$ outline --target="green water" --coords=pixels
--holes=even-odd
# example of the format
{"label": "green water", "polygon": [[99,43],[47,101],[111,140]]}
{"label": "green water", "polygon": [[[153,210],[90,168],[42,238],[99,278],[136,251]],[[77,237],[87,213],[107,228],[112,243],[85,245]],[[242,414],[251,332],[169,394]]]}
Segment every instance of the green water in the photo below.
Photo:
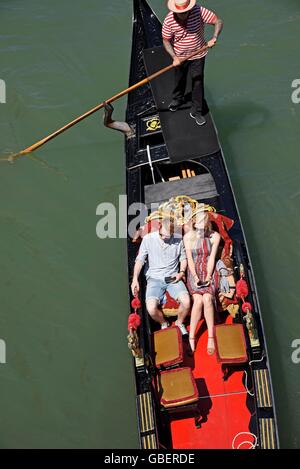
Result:
{"label": "green water", "polygon": [[[135,448],[138,443],[136,424],[133,377],[126,339],[127,292],[126,277],[126,242],[122,240],[101,240],[96,237],[96,207],[103,201],[116,202],[125,189],[123,138],[101,127],[100,115],[95,115],[48,144],[31,158],[25,157],[12,164],[0,162],[1,289],[0,338],[6,341],[7,363],[0,366],[0,447]],[[291,102],[291,81],[299,77],[298,55],[300,8],[297,0],[233,1],[210,0],[207,4],[225,20],[224,33],[217,48],[212,52],[207,64],[207,92],[225,154],[246,232],[259,290],[272,368],[282,447],[300,448],[300,366],[291,362],[291,342],[300,337],[298,296],[299,262],[299,142],[300,106]],[[6,82],[6,104],[0,104],[0,153],[20,150],[126,86],[128,79],[131,27],[131,1],[65,0],[0,0],[0,78]],[[150,3],[162,19],[166,10],[162,1],[154,0]],[[123,116],[126,101],[116,103],[116,115]]]}

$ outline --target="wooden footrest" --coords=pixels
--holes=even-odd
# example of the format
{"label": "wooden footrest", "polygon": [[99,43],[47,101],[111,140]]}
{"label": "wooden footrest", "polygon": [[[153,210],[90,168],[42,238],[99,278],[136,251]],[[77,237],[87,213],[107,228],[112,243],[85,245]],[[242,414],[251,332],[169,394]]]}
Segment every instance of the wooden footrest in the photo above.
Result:
{"label": "wooden footrest", "polygon": [[155,432],[146,436],[142,436],[141,441],[142,450],[143,449],[158,449]]}
{"label": "wooden footrest", "polygon": [[155,433],[155,428],[154,417],[151,393],[149,392],[137,395],[137,407],[140,426],[140,430],[141,434],[146,433],[148,434],[144,436],[149,436],[149,433]]}
{"label": "wooden footrest", "polygon": [[260,369],[258,370],[254,370],[253,373],[254,380],[256,391],[257,400],[257,404],[259,408],[268,408],[272,407],[272,396],[270,386],[270,382],[269,373],[267,369]]}
{"label": "wooden footrest", "polygon": [[260,448],[263,449],[276,449],[277,447],[276,434],[275,426],[275,422],[273,418],[260,418],[259,420],[260,436]]}

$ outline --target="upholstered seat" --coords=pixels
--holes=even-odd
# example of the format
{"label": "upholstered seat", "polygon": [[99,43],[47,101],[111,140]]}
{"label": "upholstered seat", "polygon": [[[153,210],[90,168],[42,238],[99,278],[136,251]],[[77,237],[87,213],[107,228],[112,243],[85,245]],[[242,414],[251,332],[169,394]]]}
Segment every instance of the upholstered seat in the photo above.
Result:
{"label": "upholstered seat", "polygon": [[154,342],[155,364],[158,368],[163,367],[170,367],[178,364],[183,361],[183,357],[182,336],[179,328],[176,326],[160,330],[154,333]]}
{"label": "upholstered seat", "polygon": [[186,405],[198,402],[199,396],[195,380],[193,376],[191,368],[187,367],[182,367],[160,372],[157,378],[157,382],[161,405],[167,409]]}
{"label": "upholstered seat", "polygon": [[216,348],[218,361],[225,364],[238,363],[244,363],[248,361],[245,337],[243,328],[243,324],[225,324],[215,326],[215,330]]}
{"label": "upholstered seat", "polygon": [[178,301],[177,301],[173,298],[170,295],[167,290],[166,295],[166,300],[164,304],[162,306],[162,311],[164,316],[167,317],[174,317],[178,315],[178,310],[180,305]]}

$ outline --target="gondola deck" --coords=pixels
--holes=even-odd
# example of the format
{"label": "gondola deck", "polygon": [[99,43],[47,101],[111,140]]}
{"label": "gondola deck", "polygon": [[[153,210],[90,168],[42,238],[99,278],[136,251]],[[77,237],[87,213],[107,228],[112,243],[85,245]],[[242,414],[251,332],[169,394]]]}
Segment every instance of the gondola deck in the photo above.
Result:
{"label": "gondola deck", "polygon": [[[187,342],[184,341],[184,365],[191,367],[199,393],[197,426],[192,414],[183,410],[180,415],[170,414],[161,405],[155,388],[156,372],[153,366],[153,332],[159,328],[149,317],[144,304],[145,283],[141,280],[142,286],[140,296],[143,305],[140,310],[141,324],[138,330],[139,345],[143,353],[134,362],[140,444],[142,448],[188,448],[192,449],[233,448],[277,448],[279,445],[271,377],[261,314],[252,267],[243,230],[222,152],[220,148],[213,122],[209,120],[206,129],[200,128],[188,117],[188,102],[183,110],[172,114],[165,108],[169,98],[168,91],[172,86],[172,74],[168,73],[158,80],[129,94],[126,114],[127,122],[136,129],[136,137],[126,141],[127,193],[129,206],[133,203],[148,203],[162,201],[184,189],[186,195],[194,196],[197,200],[213,205],[219,212],[233,220],[234,224],[229,233],[233,243],[233,253],[235,268],[243,265],[250,292],[247,299],[252,305],[258,340],[252,342],[244,326],[249,363],[236,368],[226,381],[223,380],[222,367],[216,355],[208,356],[206,351],[207,331],[204,322],[200,323],[198,333],[199,340],[194,356],[189,355]],[[130,85],[144,78],[147,74],[165,65],[166,55],[162,51],[161,24],[145,0],[133,0],[134,13],[130,78]],[[130,286],[138,245],[128,238],[128,278]],[[234,321],[229,314],[223,314],[217,318],[220,323],[245,323],[241,309]],[[134,216],[128,216],[129,225]]]}
{"label": "gondola deck", "polygon": [[[199,407],[201,418],[201,428],[196,428],[193,418],[182,420],[175,420],[171,423],[172,443],[174,449],[222,449],[236,447],[245,440],[251,442],[243,445],[244,449],[248,449],[254,442],[253,436],[239,435],[234,442],[234,438],[240,433],[248,432],[251,427],[251,417],[254,410],[254,403],[246,391],[244,383],[244,374],[241,370],[235,372],[228,381],[223,381],[221,367],[216,358],[215,354],[211,357],[206,354],[207,332],[201,320],[200,327],[201,331],[194,360],[187,358],[187,362],[192,368],[198,387],[200,395]],[[226,323],[232,322],[230,316]]]}
{"label": "gondola deck", "polygon": [[[168,111],[168,105],[171,101],[171,94],[174,71],[173,69],[150,83],[159,115],[162,128],[162,132],[166,143],[171,162],[178,162],[213,154],[220,150],[219,144],[214,125],[210,114],[207,108],[204,114],[207,121],[206,125],[200,127],[196,125],[194,120],[189,116],[191,105],[189,89],[187,92],[187,100],[176,113]],[[149,75],[170,64],[170,58],[162,46],[144,50],[144,57],[146,69]],[[184,140],[181,135],[185,136]]]}

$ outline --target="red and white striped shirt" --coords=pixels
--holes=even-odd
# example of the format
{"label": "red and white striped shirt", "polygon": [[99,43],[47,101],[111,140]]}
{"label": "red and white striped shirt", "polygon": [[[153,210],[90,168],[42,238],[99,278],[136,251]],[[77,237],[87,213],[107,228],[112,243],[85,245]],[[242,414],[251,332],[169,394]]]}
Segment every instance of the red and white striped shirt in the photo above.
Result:
{"label": "red and white striped shirt", "polygon": [[[189,55],[194,51],[206,45],[204,34],[204,24],[214,24],[218,18],[215,13],[199,5],[195,5],[190,11],[187,22],[184,26],[176,21],[174,12],[169,12],[164,21],[162,31],[163,40],[164,39],[171,41],[174,51],[177,56],[182,56]],[[204,57],[207,53],[206,51],[192,57],[191,61],[197,59]]]}

